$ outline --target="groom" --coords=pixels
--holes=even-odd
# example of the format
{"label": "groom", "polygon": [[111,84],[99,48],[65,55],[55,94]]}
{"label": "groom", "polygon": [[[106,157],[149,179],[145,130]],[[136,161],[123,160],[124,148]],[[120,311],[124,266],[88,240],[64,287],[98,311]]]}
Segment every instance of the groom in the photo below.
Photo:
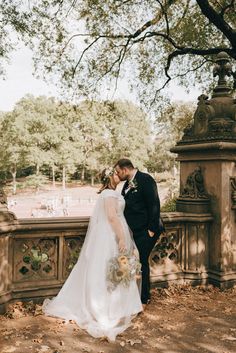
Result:
{"label": "groom", "polygon": [[133,233],[134,240],[138,249],[140,256],[140,260],[142,267],[142,286],[141,299],[144,309],[150,298],[150,281],[149,256],[162,230],[160,224],[160,203],[156,183],[154,179],[148,174],[141,172],[135,168],[129,159],[120,159],[114,166],[117,174],[122,181],[126,181],[121,192],[125,199],[126,204],[125,206],[124,215],[129,226]]}

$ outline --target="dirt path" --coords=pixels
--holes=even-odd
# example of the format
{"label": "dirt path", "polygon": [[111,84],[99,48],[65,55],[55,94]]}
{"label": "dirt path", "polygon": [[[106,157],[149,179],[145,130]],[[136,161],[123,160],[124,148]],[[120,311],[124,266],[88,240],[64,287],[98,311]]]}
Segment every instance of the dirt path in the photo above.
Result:
{"label": "dirt path", "polygon": [[222,292],[217,289],[201,287],[192,288],[188,286],[175,287],[167,289],[153,290],[152,302],[144,313],[137,317],[130,328],[117,338],[116,343],[110,343],[105,340],[99,340],[91,337],[72,322],[67,323],[58,319],[46,317],[40,314],[40,307],[31,303],[26,305],[19,303],[11,306],[8,316],[16,318],[0,317],[0,353],[78,353],[82,352],[99,353],[122,353],[126,352],[139,353],[143,352],[154,353],[190,353],[194,352],[203,353],[236,353],[236,288]]}

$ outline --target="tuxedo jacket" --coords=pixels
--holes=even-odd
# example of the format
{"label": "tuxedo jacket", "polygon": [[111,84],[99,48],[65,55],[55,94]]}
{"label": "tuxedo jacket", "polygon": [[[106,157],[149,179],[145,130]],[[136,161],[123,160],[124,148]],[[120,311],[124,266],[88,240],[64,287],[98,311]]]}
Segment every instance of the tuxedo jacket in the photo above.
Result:
{"label": "tuxedo jacket", "polygon": [[122,190],[122,194],[125,199],[125,206],[124,215],[128,224],[130,228],[134,234],[140,232],[149,230],[155,233],[160,233],[160,202],[158,194],[156,182],[149,174],[137,171],[132,183],[133,188],[132,186],[125,194],[125,190],[129,188],[129,183],[127,180],[125,183]]}

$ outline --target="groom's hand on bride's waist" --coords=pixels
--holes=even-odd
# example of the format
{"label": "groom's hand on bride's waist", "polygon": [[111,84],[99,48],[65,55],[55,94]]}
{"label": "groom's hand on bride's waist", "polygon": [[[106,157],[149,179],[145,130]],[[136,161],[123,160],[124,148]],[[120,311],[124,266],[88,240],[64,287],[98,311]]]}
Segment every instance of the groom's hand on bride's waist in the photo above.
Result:
{"label": "groom's hand on bride's waist", "polygon": [[152,237],[156,234],[150,230],[148,230],[149,236]]}

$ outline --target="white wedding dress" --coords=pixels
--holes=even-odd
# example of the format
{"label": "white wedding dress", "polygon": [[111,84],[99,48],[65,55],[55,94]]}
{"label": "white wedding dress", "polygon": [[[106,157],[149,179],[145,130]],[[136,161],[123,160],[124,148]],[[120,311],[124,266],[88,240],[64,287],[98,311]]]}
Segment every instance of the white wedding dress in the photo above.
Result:
{"label": "white wedding dress", "polygon": [[107,337],[110,341],[114,341],[117,335],[124,331],[130,324],[133,316],[143,310],[140,298],[140,294],[136,280],[132,280],[127,288],[120,283],[112,292],[107,290],[106,274],[108,261],[119,254],[118,245],[115,231],[108,219],[109,207],[116,207],[116,216],[120,226],[123,228],[127,250],[135,249],[135,245],[123,214],[125,203],[124,199],[117,191],[105,189],[100,195],[90,220],[88,229],[84,243],[78,260],[72,271],[57,296],[51,300],[45,299],[43,306],[43,311],[46,315],[62,318],[66,320],[74,320],[81,328],[85,330],[94,337]]}

